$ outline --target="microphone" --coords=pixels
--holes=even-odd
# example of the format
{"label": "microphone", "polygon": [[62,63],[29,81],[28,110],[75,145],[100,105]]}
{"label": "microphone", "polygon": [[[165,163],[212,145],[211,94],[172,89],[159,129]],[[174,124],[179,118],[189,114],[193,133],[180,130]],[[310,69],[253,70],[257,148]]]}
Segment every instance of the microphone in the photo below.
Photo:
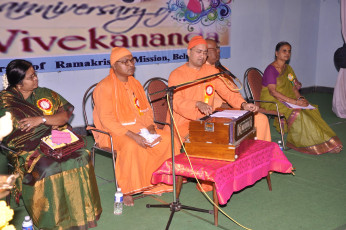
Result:
{"label": "microphone", "polygon": [[219,62],[221,61],[217,61],[215,64],[215,67],[224,72],[228,75],[234,79],[236,79],[238,78],[234,75]]}

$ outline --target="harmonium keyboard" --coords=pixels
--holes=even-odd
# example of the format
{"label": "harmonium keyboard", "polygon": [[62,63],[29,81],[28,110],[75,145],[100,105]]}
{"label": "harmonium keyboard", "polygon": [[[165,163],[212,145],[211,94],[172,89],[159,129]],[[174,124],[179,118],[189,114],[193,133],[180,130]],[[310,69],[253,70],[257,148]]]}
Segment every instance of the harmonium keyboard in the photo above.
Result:
{"label": "harmonium keyboard", "polygon": [[185,144],[185,148],[188,154],[192,157],[196,157],[229,161],[235,161],[238,157],[239,154],[237,148],[244,139],[255,139],[256,133],[254,126],[254,116],[253,112],[241,110],[223,110],[212,115],[189,123],[189,137]]}

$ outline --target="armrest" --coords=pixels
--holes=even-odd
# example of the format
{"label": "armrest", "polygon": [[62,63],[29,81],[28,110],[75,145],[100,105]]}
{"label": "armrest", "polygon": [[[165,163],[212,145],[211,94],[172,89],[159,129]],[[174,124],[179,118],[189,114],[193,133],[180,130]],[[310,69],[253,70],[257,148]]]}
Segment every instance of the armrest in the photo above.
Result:
{"label": "armrest", "polygon": [[108,132],[98,129],[92,126],[87,126],[87,128],[85,128],[89,131],[92,131],[104,134],[109,136],[111,144],[111,151],[114,152],[113,145],[113,140],[112,135]]}
{"label": "armrest", "polygon": [[258,102],[266,103],[270,103],[275,104],[276,108],[277,116],[281,118],[285,116],[279,113],[278,104],[276,102],[272,101],[258,100],[249,99],[249,101]]}
{"label": "armrest", "polygon": [[257,100],[253,100],[251,99],[248,101],[260,102],[267,103],[271,103],[276,105],[276,109],[277,115],[279,122],[280,131],[281,135],[281,140],[283,144],[284,149],[285,148],[285,144],[282,131],[281,120],[282,116],[284,119],[284,116],[279,113],[278,104],[276,102],[272,101]]}

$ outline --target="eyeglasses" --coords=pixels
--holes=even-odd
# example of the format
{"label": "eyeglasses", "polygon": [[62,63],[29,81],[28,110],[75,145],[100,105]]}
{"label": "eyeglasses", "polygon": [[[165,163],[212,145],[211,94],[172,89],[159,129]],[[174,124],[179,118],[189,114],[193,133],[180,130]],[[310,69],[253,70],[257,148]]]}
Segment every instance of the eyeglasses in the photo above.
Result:
{"label": "eyeglasses", "polygon": [[213,48],[208,48],[208,50],[213,50],[220,51],[220,47],[217,47]]}
{"label": "eyeglasses", "polygon": [[134,64],[136,63],[136,59],[133,57],[132,59],[128,59],[120,61],[115,61],[118,62],[124,65],[128,66],[131,64],[129,63]]}
{"label": "eyeglasses", "polygon": [[28,80],[33,81],[35,77],[36,78],[37,78],[37,74],[35,71],[33,74],[29,76],[24,78],[23,80]]}

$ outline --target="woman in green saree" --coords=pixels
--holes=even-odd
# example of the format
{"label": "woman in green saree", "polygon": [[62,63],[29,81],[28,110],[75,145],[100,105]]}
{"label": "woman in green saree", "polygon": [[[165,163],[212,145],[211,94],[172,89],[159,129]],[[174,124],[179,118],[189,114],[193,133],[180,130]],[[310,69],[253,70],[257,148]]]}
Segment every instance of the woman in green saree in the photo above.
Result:
{"label": "woman in green saree", "polygon": [[102,211],[94,170],[90,160],[90,154],[88,150],[82,148],[72,153],[59,161],[42,153],[40,149],[41,138],[51,134],[52,129],[60,129],[66,126],[73,112],[73,106],[57,93],[49,89],[38,87],[38,79],[32,64],[28,61],[16,59],[9,63],[6,70],[8,85],[0,94],[0,105],[2,109],[11,113],[13,124],[13,131],[1,142],[18,154],[8,152],[8,158],[15,167],[15,171],[21,175],[17,185],[17,190],[22,193],[24,204],[35,225],[40,229],[87,229],[91,227],[95,227]]}
{"label": "woman in green saree", "polygon": [[[287,145],[288,147],[300,152],[317,155],[329,152],[332,153],[339,153],[342,149],[343,146],[340,140],[335,133],[322,118],[317,107],[314,109],[291,109],[285,103],[289,103],[303,107],[307,107],[309,103],[299,92],[301,85],[296,76],[291,66],[287,64],[291,56],[291,45],[287,42],[281,42],[276,45],[275,60],[266,69],[263,75],[262,83],[261,100],[272,101],[277,102],[280,113],[285,116],[287,123],[287,127],[285,127],[285,132],[288,131],[287,138]],[[261,107],[268,110],[276,110],[275,104],[269,103],[261,103]]]}

